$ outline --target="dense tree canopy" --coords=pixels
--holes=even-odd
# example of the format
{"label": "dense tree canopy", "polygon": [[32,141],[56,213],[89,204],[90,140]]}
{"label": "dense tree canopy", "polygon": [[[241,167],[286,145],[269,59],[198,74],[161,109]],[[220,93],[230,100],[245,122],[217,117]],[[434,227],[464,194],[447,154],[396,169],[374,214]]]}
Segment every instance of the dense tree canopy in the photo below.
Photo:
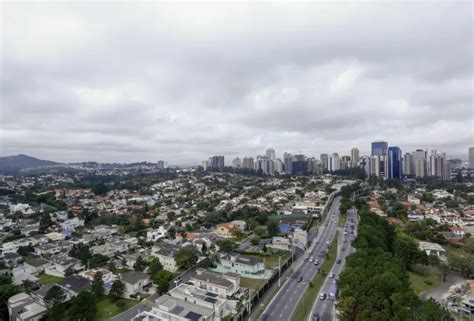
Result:
{"label": "dense tree canopy", "polygon": [[338,304],[342,320],[378,320],[382,321],[389,320],[439,320],[452,320],[448,313],[433,301],[424,302],[419,299],[411,288],[408,276],[407,269],[410,264],[417,263],[424,260],[423,254],[419,252],[413,239],[396,231],[386,220],[370,213],[366,204],[358,202],[359,214],[361,218],[356,243],[357,251],[347,258],[345,271],[340,275],[338,284],[341,298]]}

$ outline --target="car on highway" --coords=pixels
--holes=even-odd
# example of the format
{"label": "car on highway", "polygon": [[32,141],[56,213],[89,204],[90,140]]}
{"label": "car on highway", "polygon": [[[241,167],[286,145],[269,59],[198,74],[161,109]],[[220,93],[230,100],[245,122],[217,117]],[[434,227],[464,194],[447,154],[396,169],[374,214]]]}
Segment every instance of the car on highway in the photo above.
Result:
{"label": "car on highway", "polygon": [[326,245],[330,245],[330,242],[328,241],[327,240]]}
{"label": "car on highway", "polygon": [[298,283],[302,282],[303,278],[304,277],[300,276],[297,281]]}
{"label": "car on highway", "polygon": [[338,264],[342,263],[341,262],[341,259],[339,259],[335,262]]}
{"label": "car on highway", "polygon": [[321,320],[319,314],[315,313],[314,313],[312,317],[312,321],[319,321]]}
{"label": "car on highway", "polygon": [[318,265],[319,263],[318,259],[317,261],[316,259],[314,262],[314,265]]}
{"label": "car on highway", "polygon": [[310,262],[313,262],[314,258],[312,255],[309,259]]}
{"label": "car on highway", "polygon": [[342,251],[345,251],[346,248],[344,247],[343,246]]}
{"label": "car on highway", "polygon": [[325,300],[327,296],[327,294],[323,292],[323,293],[320,294],[319,299],[321,300]]}
{"label": "car on highway", "polygon": [[329,278],[334,278],[335,276],[335,274],[331,272],[329,275]]}

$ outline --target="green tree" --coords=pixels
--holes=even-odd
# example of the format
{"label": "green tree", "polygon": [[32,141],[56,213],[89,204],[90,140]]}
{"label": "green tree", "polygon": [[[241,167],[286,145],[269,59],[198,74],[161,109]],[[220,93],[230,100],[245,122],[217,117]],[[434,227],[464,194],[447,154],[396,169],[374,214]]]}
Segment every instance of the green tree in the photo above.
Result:
{"label": "green tree", "polygon": [[82,291],[72,300],[70,308],[68,309],[69,319],[72,321],[94,321],[97,310],[96,303],[96,299],[94,295],[87,291]]}
{"label": "green tree", "polygon": [[122,297],[124,293],[125,287],[124,283],[119,280],[116,280],[112,285],[109,294],[113,299],[113,300],[117,300],[121,297]]}
{"label": "green tree", "polygon": [[271,237],[275,236],[279,234],[279,225],[277,221],[273,220],[272,220],[268,222],[267,227],[267,231],[269,236]]}
{"label": "green tree", "polygon": [[163,270],[163,266],[157,257],[153,257],[153,258],[150,262],[148,269],[149,273],[153,276],[154,275],[158,272],[162,270]]}
{"label": "green tree", "polygon": [[7,307],[7,302],[10,297],[20,292],[20,288],[19,287],[12,284],[12,280],[10,276],[2,275],[4,276],[0,276],[0,320],[9,320],[8,308]]}
{"label": "green tree", "polygon": [[217,242],[217,243],[221,252],[228,253],[229,253],[233,251],[237,248],[237,245],[231,241],[227,239]]}
{"label": "green tree", "polygon": [[143,256],[138,256],[135,263],[134,262],[133,269],[136,271],[144,271],[147,265],[147,262],[141,257]]}
{"label": "green tree", "polygon": [[175,260],[178,267],[183,269],[187,269],[193,266],[197,261],[198,257],[196,253],[196,250],[192,247],[185,247],[181,249],[180,249],[176,255]]}
{"label": "green tree", "polygon": [[174,278],[174,274],[170,272],[165,270],[161,270],[153,275],[153,281],[157,288],[158,293],[161,295],[167,292],[169,288],[169,284],[172,280]]}
{"label": "green tree", "polygon": [[17,251],[18,254],[24,257],[28,256],[30,254],[34,251],[34,247],[30,244],[26,246],[20,246]]}
{"label": "green tree", "polygon": [[48,290],[44,299],[44,301],[48,309],[54,309],[63,303],[66,298],[66,296],[64,292],[60,286],[54,285]]}
{"label": "green tree", "polygon": [[104,291],[104,283],[103,279],[102,274],[101,272],[96,272],[94,275],[91,285],[91,293],[97,298],[103,295]]}

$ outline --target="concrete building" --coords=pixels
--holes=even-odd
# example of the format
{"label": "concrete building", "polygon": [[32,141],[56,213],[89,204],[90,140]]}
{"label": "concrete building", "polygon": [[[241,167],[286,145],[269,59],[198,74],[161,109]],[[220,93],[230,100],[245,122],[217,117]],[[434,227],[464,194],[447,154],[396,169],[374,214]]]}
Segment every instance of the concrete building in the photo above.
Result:
{"label": "concrete building", "polygon": [[414,167],[414,173],[415,177],[419,177],[422,178],[426,176],[427,174],[427,166],[426,151],[425,151],[421,149],[417,149],[416,151],[412,152]]}
{"label": "concrete building", "polygon": [[293,155],[285,152],[284,155],[284,160],[283,158],[284,165],[284,169],[286,173],[291,174],[293,173],[292,169]]}
{"label": "concrete building", "polygon": [[240,158],[238,157],[236,157],[232,162],[232,167],[237,168],[241,168],[242,166],[242,162]]}
{"label": "concrete building", "polygon": [[254,158],[252,157],[244,157],[242,163],[242,167],[248,169],[254,169]]}
{"label": "concrete building", "polygon": [[220,264],[224,270],[231,272],[236,273],[244,277],[249,277],[256,278],[260,277],[262,278],[266,278],[266,272],[265,265],[263,261],[259,259],[251,257],[243,257],[239,254],[232,255],[226,255],[221,258]]}
{"label": "concrete building", "polygon": [[328,169],[328,155],[326,154],[321,154],[320,157],[321,165],[323,172],[327,171]]}
{"label": "concrete building", "polygon": [[474,147],[470,147],[469,150],[469,167],[470,169],[474,169]]}
{"label": "concrete building", "polygon": [[[359,149],[355,147],[351,149],[351,160],[355,163],[353,164],[358,164],[360,156],[359,155]],[[351,167],[356,167],[354,166],[353,166]]]}
{"label": "concrete building", "polygon": [[272,148],[270,148],[266,150],[265,156],[271,160],[275,160],[276,156],[275,150]]}
{"label": "concrete building", "polygon": [[41,320],[43,316],[47,313],[47,309],[38,299],[34,298],[29,294],[23,292],[13,296],[9,298],[7,303],[8,307],[9,317],[9,321],[37,321]]}
{"label": "concrete building", "polygon": [[235,273],[229,272],[222,274],[207,271],[202,268],[197,268],[196,273],[191,276],[190,281],[196,287],[205,290],[217,293],[221,298],[228,298],[232,297],[235,293],[239,291],[240,285],[240,275]]}
{"label": "concrete building", "polygon": [[224,168],[225,164],[225,160],[224,156],[212,156],[210,162],[210,167],[214,169],[222,170]]}
{"label": "concrete building", "polygon": [[333,153],[328,159],[328,163],[327,168],[329,172],[332,172],[340,169],[339,165],[340,165],[339,157],[338,153]]}
{"label": "concrete building", "polygon": [[371,175],[371,158],[368,156],[361,156],[359,160],[358,166],[364,169],[366,175],[369,176]]}
{"label": "concrete building", "polygon": [[410,153],[405,153],[403,160],[403,175],[407,176],[411,176],[414,175],[414,162],[413,155]]}

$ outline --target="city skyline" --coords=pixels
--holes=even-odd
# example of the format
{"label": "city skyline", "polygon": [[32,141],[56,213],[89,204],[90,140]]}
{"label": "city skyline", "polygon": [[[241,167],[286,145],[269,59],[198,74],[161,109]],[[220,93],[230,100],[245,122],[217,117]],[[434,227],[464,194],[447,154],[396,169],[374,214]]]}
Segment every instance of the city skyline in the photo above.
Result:
{"label": "city skyline", "polygon": [[256,155],[271,145],[277,150],[315,155],[337,151],[349,155],[351,147],[358,146],[362,155],[369,153],[368,141],[385,140],[404,151],[432,148],[466,159],[466,149],[473,145],[472,48],[473,28],[472,3],[438,3],[344,4],[340,3],[276,4],[194,4],[24,3],[2,2],[2,22],[0,155],[24,154],[64,162],[88,161],[111,162],[126,162],[167,160],[178,165],[195,164],[209,155]]}

